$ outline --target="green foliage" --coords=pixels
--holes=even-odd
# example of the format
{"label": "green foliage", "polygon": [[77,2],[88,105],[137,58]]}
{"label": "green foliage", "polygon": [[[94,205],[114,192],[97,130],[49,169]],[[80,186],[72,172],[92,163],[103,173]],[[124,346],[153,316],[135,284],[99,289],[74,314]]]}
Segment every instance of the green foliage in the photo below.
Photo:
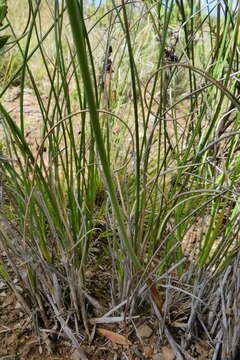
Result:
{"label": "green foliage", "polygon": [[[99,11],[94,6],[82,8],[79,1],[66,1],[66,10],[61,2],[51,2],[50,9],[51,23],[43,24],[40,2],[31,1],[30,14],[25,40],[16,37],[17,66],[13,65],[1,95],[7,92],[16,78],[20,77],[19,115],[17,119],[0,103],[0,111],[5,133],[4,162],[0,160],[0,170],[5,178],[4,186],[10,205],[2,208],[14,210],[19,217],[10,217],[9,221],[17,225],[21,240],[15,250],[11,248],[11,240],[2,237],[2,246],[15,263],[16,259],[23,265],[19,273],[17,266],[13,270],[36,308],[42,309],[40,316],[47,328],[45,302],[56,304],[59,312],[57,316],[60,324],[62,320],[60,313],[71,311],[72,323],[78,323],[80,313],[88,333],[85,296],[92,281],[90,274],[93,268],[101,288],[102,272],[111,278],[112,306],[134,296],[142,301],[143,289],[149,287],[149,278],[168,277],[173,273],[184,277],[189,268],[188,255],[197,270],[207,269],[208,274],[222,270],[232,260],[237,248],[236,224],[239,220],[239,116],[231,116],[239,110],[239,58],[238,53],[240,16],[227,11],[224,29],[219,26],[221,22],[201,14],[199,7],[188,6],[186,11],[182,2],[167,1],[166,7],[162,2],[123,3],[119,5],[104,2]],[[25,105],[26,83],[33,90],[34,110],[39,113],[37,147],[29,139],[32,130],[28,125]],[[198,251],[195,257],[184,249],[183,242],[191,240],[189,233],[196,233]],[[35,70],[35,60],[41,63],[42,84]],[[49,49],[46,45],[46,38],[51,35],[54,40]],[[70,34],[66,14],[68,9],[73,38]],[[67,300],[61,302],[62,287]],[[201,229],[194,229],[195,224],[204,224]]]}
{"label": "green foliage", "polygon": [[7,14],[7,0],[0,0],[0,28],[3,24],[3,21]]}
{"label": "green foliage", "polygon": [[[3,26],[3,22],[6,16],[7,12],[7,1],[5,0],[0,0],[0,31],[0,33],[2,29],[1,28]],[[5,35],[1,35],[0,38],[0,52],[1,50],[7,42],[9,38],[9,36]]]}

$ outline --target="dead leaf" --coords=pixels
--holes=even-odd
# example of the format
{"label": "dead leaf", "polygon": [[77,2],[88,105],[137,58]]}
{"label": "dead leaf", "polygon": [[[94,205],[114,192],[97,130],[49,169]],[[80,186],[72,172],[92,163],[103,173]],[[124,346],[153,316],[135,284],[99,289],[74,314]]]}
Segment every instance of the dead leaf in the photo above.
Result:
{"label": "dead leaf", "polygon": [[168,344],[167,346],[163,346],[161,350],[162,360],[174,360],[175,358],[175,354],[171,347]]}
{"label": "dead leaf", "polygon": [[12,304],[13,304],[14,300],[15,299],[13,294],[11,294],[11,295],[7,297],[7,299],[3,302],[2,307],[4,308]]}
{"label": "dead leaf", "polygon": [[152,359],[154,351],[154,350],[153,346],[148,345],[144,345],[143,348],[143,355],[148,358]]}
{"label": "dead leaf", "polygon": [[127,337],[114,332],[103,328],[98,328],[97,330],[99,334],[104,336],[112,341],[112,342],[123,345],[132,345],[132,344],[127,338]]}
{"label": "dead leaf", "polygon": [[156,287],[157,286],[151,286],[150,289],[152,296],[160,312],[162,311],[163,306],[164,302],[163,299],[158,290]]}
{"label": "dead leaf", "polygon": [[205,341],[203,341],[199,339],[199,340],[195,345],[197,351],[199,355],[198,359],[201,360],[208,359],[209,357],[210,351],[210,347],[206,338]]}

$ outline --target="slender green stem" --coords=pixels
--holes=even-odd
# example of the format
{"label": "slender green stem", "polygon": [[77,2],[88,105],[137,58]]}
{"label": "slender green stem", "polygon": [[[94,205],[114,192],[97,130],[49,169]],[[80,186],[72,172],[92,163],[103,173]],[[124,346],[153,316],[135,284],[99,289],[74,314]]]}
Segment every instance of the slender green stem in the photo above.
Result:
{"label": "slender green stem", "polygon": [[134,266],[138,268],[140,265],[139,260],[136,255],[128,236],[125,226],[122,212],[118,203],[117,195],[106,153],[101,129],[96,105],[95,96],[92,84],[91,74],[90,74],[87,56],[85,38],[86,33],[83,26],[84,20],[81,15],[77,0],[66,0],[75,45],[84,85],[90,114],[91,122],[95,136],[98,151],[101,161],[102,167],[112,204],[118,224],[120,237],[123,242],[126,251],[128,251],[129,255],[133,262]]}

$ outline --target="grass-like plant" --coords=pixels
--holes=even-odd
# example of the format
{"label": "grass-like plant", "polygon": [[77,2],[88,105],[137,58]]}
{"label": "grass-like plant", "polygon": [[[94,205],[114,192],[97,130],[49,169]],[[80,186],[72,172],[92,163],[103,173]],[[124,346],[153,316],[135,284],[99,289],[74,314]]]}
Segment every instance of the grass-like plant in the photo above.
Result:
{"label": "grass-like plant", "polygon": [[[2,85],[0,109],[4,150],[0,157],[0,175],[3,192],[1,212],[0,244],[6,255],[12,271],[4,263],[0,264],[0,274],[15,293],[27,313],[31,316],[34,309],[37,327],[51,328],[55,317],[59,326],[71,340],[83,359],[87,358],[80,346],[80,333],[91,340],[91,318],[100,317],[99,322],[110,321],[108,312],[120,315],[122,320],[142,312],[141,302],[146,301],[146,313],[152,308],[160,322],[165,322],[164,334],[180,360],[187,354],[189,339],[181,344],[170,333],[172,306],[180,301],[189,302],[189,311],[185,326],[187,333],[193,336],[196,322],[207,335],[213,350],[213,358],[225,359],[230,346],[231,323],[226,327],[225,306],[232,306],[234,295],[226,303],[224,288],[231,267],[237,267],[239,208],[239,40],[240,10],[225,2],[217,7],[217,17],[209,15],[201,2],[185,1],[104,2],[98,7],[75,0],[49,2],[29,0],[26,27],[21,35],[9,14],[6,30],[21,59],[18,70]],[[25,102],[26,85],[30,87],[41,117],[35,145],[28,141],[32,129],[26,121]],[[4,101],[16,78],[20,79],[19,118],[15,120]],[[205,320],[201,314],[214,313],[222,301],[222,313],[217,318],[218,330],[213,325],[211,316]],[[231,357],[238,351],[235,337]],[[213,282],[221,284],[221,296]],[[41,68],[41,74],[36,74],[35,68]],[[218,304],[212,298],[217,294]],[[216,340],[225,344],[219,347]],[[234,313],[236,325],[238,314]]]}

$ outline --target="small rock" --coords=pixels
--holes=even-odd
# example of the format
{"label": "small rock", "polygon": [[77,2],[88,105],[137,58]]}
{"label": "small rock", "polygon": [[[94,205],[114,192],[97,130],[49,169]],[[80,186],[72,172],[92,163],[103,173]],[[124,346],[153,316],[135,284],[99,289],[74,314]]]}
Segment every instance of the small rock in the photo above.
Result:
{"label": "small rock", "polygon": [[16,287],[16,289],[19,293],[23,293],[23,290],[20,286],[16,285],[15,289]]}
{"label": "small rock", "polygon": [[15,306],[15,309],[22,309],[22,306],[20,302],[17,302]]}
{"label": "small rock", "polygon": [[73,360],[81,360],[81,357],[78,351],[76,350],[74,350],[74,351],[71,355],[70,359]]}
{"label": "small rock", "polygon": [[152,360],[162,360],[163,358],[161,354],[159,353],[156,354],[152,356]]}
{"label": "small rock", "polygon": [[147,338],[151,337],[151,336],[153,332],[152,328],[146,324],[143,324],[137,328],[137,333],[139,337],[143,338]]}
{"label": "small rock", "polygon": [[170,355],[170,358],[168,355],[160,353],[156,353],[158,354],[152,355],[154,356],[150,359],[155,360],[172,360],[172,359],[174,360],[175,359],[175,355],[173,359],[172,355]]}
{"label": "small rock", "polygon": [[6,284],[4,282],[0,281],[0,290],[4,289],[5,287],[6,289]]}
{"label": "small rock", "polygon": [[24,88],[24,93],[28,94],[32,94],[33,90],[32,92],[32,89],[28,88]]}

